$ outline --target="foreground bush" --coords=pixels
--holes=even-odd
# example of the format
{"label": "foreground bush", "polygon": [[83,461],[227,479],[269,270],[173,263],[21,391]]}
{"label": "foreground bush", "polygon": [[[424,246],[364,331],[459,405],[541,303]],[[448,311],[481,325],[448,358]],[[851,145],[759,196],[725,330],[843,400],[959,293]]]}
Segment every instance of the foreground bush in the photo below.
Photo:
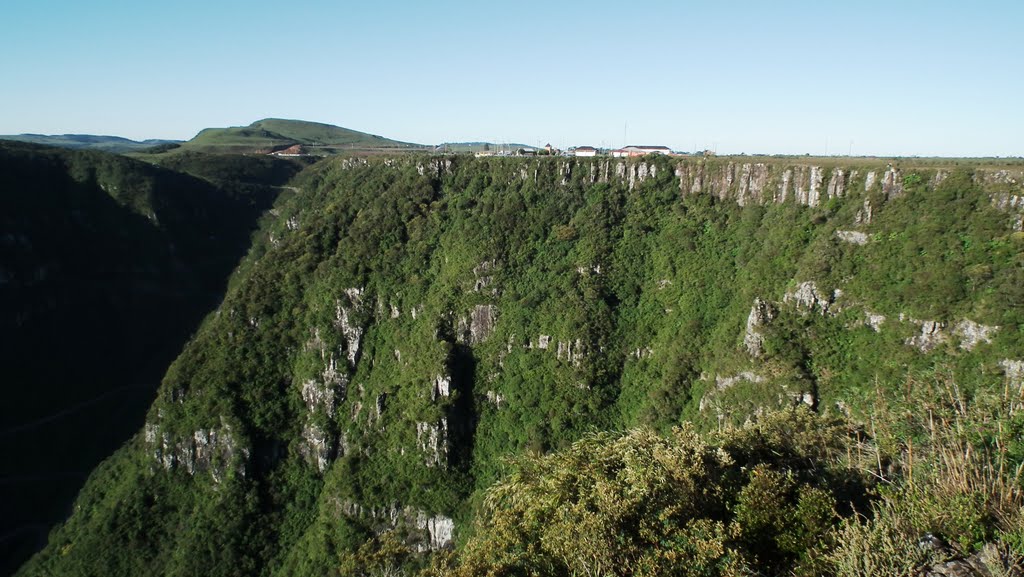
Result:
{"label": "foreground bush", "polygon": [[860,462],[877,463],[871,474],[880,481],[879,497],[868,516],[850,518],[836,530],[836,547],[827,553],[829,570],[836,575],[851,576],[886,575],[918,575],[921,568],[953,558],[980,557],[974,561],[992,575],[1024,575],[1024,520],[1021,475],[1024,452],[1024,416],[1021,412],[1021,391],[1009,386],[1001,395],[981,394],[969,399],[955,384],[910,380],[911,391],[903,401],[879,411],[874,443],[853,448],[861,452]]}
{"label": "foreground bush", "polygon": [[666,438],[644,428],[620,435],[592,434],[558,454],[524,457],[515,462],[511,474],[487,493],[485,513],[477,531],[453,565],[439,571],[455,575],[741,575],[756,567],[774,573],[812,571],[815,560],[807,555],[813,545],[827,539],[838,518],[835,487],[863,487],[858,472],[841,467],[840,458],[846,433],[837,423],[802,408],[777,413],[745,428],[703,438],[688,427],[677,428]]}
{"label": "foreground bush", "polygon": [[907,398],[878,411],[870,436],[838,419],[818,415],[803,407],[771,413],[740,428],[701,436],[687,425],[664,437],[644,428],[621,434],[592,434],[557,454],[523,457],[513,462],[508,476],[487,492],[484,511],[463,550],[435,561],[432,573],[457,576],[501,575],[757,575],[916,576],[940,567],[950,575],[1023,575],[1024,561],[1024,515],[1022,507],[1019,397],[966,399],[954,386],[917,383]]}

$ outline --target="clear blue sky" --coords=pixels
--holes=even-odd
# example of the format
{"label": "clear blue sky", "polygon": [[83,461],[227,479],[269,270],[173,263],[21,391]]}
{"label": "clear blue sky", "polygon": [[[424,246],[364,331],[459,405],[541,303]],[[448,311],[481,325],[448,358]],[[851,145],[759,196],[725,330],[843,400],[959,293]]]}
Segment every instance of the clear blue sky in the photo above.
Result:
{"label": "clear blue sky", "polygon": [[5,49],[0,52],[0,132],[115,134],[132,138],[189,138],[204,127],[245,125],[266,116],[315,120],[413,142],[485,140],[572,145],[664,144],[680,150],[715,148],[721,153],[775,153],[1024,156],[1024,1],[694,2],[649,0],[644,2],[424,1],[344,1],[180,0],[159,3],[139,0],[36,0],[6,3],[0,23]]}

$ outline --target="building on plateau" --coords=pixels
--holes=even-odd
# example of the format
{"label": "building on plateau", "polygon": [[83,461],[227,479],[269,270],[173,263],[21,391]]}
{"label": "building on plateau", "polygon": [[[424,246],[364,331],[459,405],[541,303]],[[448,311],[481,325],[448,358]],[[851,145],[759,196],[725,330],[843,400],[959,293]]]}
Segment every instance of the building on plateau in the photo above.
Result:
{"label": "building on plateau", "polygon": [[280,148],[269,153],[271,155],[282,157],[299,157],[309,155],[302,145],[298,144],[290,145],[284,148]]}
{"label": "building on plateau", "polygon": [[584,146],[580,147],[576,147],[573,151],[575,157],[593,157],[597,156],[598,152],[596,148],[588,146]]}
{"label": "building on plateau", "polygon": [[631,145],[620,149],[612,151],[612,157],[630,157],[643,156],[649,154],[655,154],[672,155],[672,150],[665,146],[643,146]]}

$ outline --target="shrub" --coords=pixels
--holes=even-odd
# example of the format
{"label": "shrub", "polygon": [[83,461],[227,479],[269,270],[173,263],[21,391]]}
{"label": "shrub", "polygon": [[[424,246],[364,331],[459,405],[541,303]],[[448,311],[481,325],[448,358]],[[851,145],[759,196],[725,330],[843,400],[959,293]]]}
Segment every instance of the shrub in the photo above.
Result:
{"label": "shrub", "polygon": [[590,435],[555,454],[516,459],[510,474],[487,493],[485,515],[459,558],[441,573],[452,575],[548,574],[553,575],[739,575],[754,567],[778,574],[810,563],[806,554],[812,545],[826,539],[837,518],[834,501],[826,482],[836,472],[833,448],[840,445],[842,430],[832,422],[801,408],[782,411],[738,430],[703,437],[688,426],[677,428],[667,438],[644,428],[617,435],[606,433]]}
{"label": "shrub", "polygon": [[[966,555],[979,551],[986,543],[996,543],[1006,551],[1008,567],[1024,560],[1021,537],[1024,523],[1020,457],[1016,452],[1019,442],[1020,407],[1015,393],[1007,390],[1003,396],[979,395],[970,399],[951,381],[911,382],[911,395],[887,411],[878,411],[877,437],[869,447],[878,466],[872,473],[887,482],[871,510],[871,517],[850,518],[837,530],[835,549],[825,555],[832,572],[838,576],[881,575],[912,575],[924,564],[942,560],[943,553],[918,547],[918,541],[929,532],[942,537],[951,544],[950,553]],[[888,454],[880,447],[890,447]]]}

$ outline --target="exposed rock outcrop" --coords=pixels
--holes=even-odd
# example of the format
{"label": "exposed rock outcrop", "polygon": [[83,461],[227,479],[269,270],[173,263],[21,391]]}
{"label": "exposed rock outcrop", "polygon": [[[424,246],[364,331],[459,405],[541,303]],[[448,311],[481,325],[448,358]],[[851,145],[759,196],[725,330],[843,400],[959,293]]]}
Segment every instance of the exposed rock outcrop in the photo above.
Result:
{"label": "exposed rock outcrop", "polygon": [[865,198],[861,210],[860,208],[855,216],[854,223],[856,225],[863,225],[870,224],[872,220],[873,212],[871,203],[869,199]]}
{"label": "exposed rock outcrop", "polygon": [[476,305],[471,312],[468,319],[464,317],[459,319],[457,331],[457,337],[460,342],[472,345],[480,344],[490,337],[493,332],[499,310],[495,305],[490,304],[486,305]]}
{"label": "exposed rock outcrop", "polygon": [[922,352],[928,352],[949,341],[946,331],[947,323],[935,321],[925,321],[914,319],[908,319],[910,323],[918,324],[921,328],[920,334],[908,338],[905,343],[918,349]]}
{"label": "exposed rock outcrop", "polygon": [[876,332],[879,332],[882,325],[886,320],[885,316],[877,313],[873,313],[869,311],[865,311],[865,324]]}
{"label": "exposed rock outcrop", "polygon": [[992,196],[992,204],[998,209],[1013,214],[1014,218],[1012,227],[1014,231],[1020,232],[1024,230],[1024,195],[1018,195],[1007,193],[999,193]]}
{"label": "exposed rock outcrop", "polygon": [[425,163],[419,163],[416,165],[417,171],[421,176],[426,176],[430,178],[439,178],[446,173],[450,172],[452,164],[451,160],[447,158],[434,158]]}
{"label": "exposed rock outcrop", "polygon": [[[355,368],[338,359],[347,352],[340,346],[335,353],[324,340],[320,329],[315,327],[311,338],[304,346],[305,351],[318,355],[323,367],[317,375],[302,381],[300,394],[307,411],[298,451],[304,456],[308,463],[323,474],[335,457],[338,436],[335,427],[331,424],[338,404],[347,397],[350,373]],[[339,314],[342,336],[347,346],[353,346],[353,337],[357,354],[360,337],[354,334],[352,326],[348,324],[348,314],[343,312]]]}
{"label": "exposed rock outcrop", "polygon": [[776,316],[778,311],[773,304],[756,297],[747,320],[744,338],[744,345],[748,353],[755,358],[760,357],[763,353],[764,336],[761,329],[769,324]]}
{"label": "exposed rock outcrop", "polygon": [[342,400],[346,397],[349,374],[347,367],[340,366],[334,351],[330,351],[327,345],[322,338],[320,329],[315,327],[311,338],[305,345],[304,349],[319,355],[320,359],[324,364],[323,368],[317,377],[305,380],[302,385],[301,395],[310,413],[323,412],[332,417],[339,398]]}
{"label": "exposed rock outcrop", "polygon": [[961,321],[954,327],[953,334],[960,338],[960,348],[967,350],[972,350],[978,345],[982,343],[991,343],[992,338],[999,328],[998,326],[991,326],[983,325],[967,319]]}
{"label": "exposed rock outcrop", "polygon": [[343,291],[344,296],[336,299],[335,326],[342,334],[346,341],[346,353],[350,366],[354,368],[358,360],[361,350],[361,342],[365,327],[356,320],[364,310],[363,297],[363,290],[359,288],[350,288]]}
{"label": "exposed rock outcrop", "polygon": [[317,423],[307,422],[302,432],[302,442],[299,447],[299,451],[306,460],[317,468],[318,472],[322,473],[326,471],[334,456],[334,443],[330,436]]}
{"label": "exposed rock outcrop", "polygon": [[821,168],[817,166],[811,166],[808,171],[807,167],[799,167],[796,173],[796,182],[794,196],[797,203],[811,207],[815,207],[819,205],[820,201],[821,188],[823,183],[824,174]]}
{"label": "exposed rock outcrop", "polygon": [[577,338],[573,341],[558,341],[556,356],[559,360],[563,360],[575,366],[579,366],[585,354],[584,345],[581,340]]}
{"label": "exposed rock outcrop", "polygon": [[[900,320],[921,326],[920,334],[910,337],[905,341],[907,345],[917,348],[922,352],[929,352],[950,340],[949,327],[948,323],[944,322],[911,318],[901,314]],[[956,324],[952,330],[952,335],[958,339],[960,348],[968,351],[983,343],[990,343],[993,336],[999,330],[998,326],[982,325],[968,319],[964,319]]]}
{"label": "exposed rock outcrop", "polygon": [[637,359],[643,359],[652,357],[654,352],[651,347],[638,347],[633,351],[632,355]]}
{"label": "exposed rock outcrop", "polygon": [[164,429],[159,423],[147,423],[144,428],[144,441],[150,448],[153,458],[165,470],[183,469],[190,475],[208,471],[213,481],[219,483],[233,471],[245,476],[245,467],[250,453],[248,448],[241,446],[233,433],[231,426],[222,417],[220,427],[196,430],[191,436],[177,437]]}
{"label": "exposed rock outcrop", "polygon": [[349,517],[373,522],[375,532],[379,533],[400,528],[406,529],[407,544],[418,552],[437,551],[450,546],[454,535],[454,520],[441,514],[431,515],[425,511],[409,507],[401,507],[396,504],[381,508],[365,507],[349,500],[336,503],[341,513]]}
{"label": "exposed rock outcrop", "polygon": [[865,192],[869,192],[877,181],[877,175],[875,171],[869,171],[865,177],[865,186],[864,188]]}
{"label": "exposed rock outcrop", "polygon": [[834,235],[840,240],[849,243],[859,245],[866,245],[869,239],[867,234],[859,231],[837,230]]}
{"label": "exposed rock outcrop", "polygon": [[887,200],[902,196],[903,192],[903,183],[900,169],[889,166],[883,176],[882,183],[882,191]]}
{"label": "exposed rock outcrop", "polygon": [[800,313],[804,314],[811,312],[817,312],[823,316],[829,313],[834,307],[835,301],[843,293],[837,288],[831,295],[827,295],[821,292],[814,281],[806,281],[797,285],[797,287],[784,295],[783,302],[795,306]]}
{"label": "exposed rock outcrop", "polygon": [[766,190],[769,176],[769,169],[767,165],[763,163],[750,164],[746,163],[741,166],[739,182],[739,188],[736,200],[740,206],[744,206],[748,204],[761,204],[764,200],[764,191]]}
{"label": "exposed rock outcrop", "polygon": [[786,201],[791,188],[793,172],[791,168],[787,168],[783,172],[778,192],[775,197],[776,202],[781,203]]}
{"label": "exposed rock outcrop", "polygon": [[827,189],[828,198],[834,198],[843,197],[845,193],[847,175],[842,168],[835,168],[832,172]]}
{"label": "exposed rock outcrop", "polygon": [[349,170],[362,167],[368,166],[369,162],[366,158],[360,157],[352,157],[342,160],[339,167],[343,170]]}
{"label": "exposed rock outcrop", "polygon": [[443,467],[447,465],[447,458],[449,449],[448,434],[448,425],[447,418],[441,418],[437,423],[417,422],[416,427],[417,444],[420,450],[425,456],[425,462],[428,467],[438,466]]}
{"label": "exposed rock outcrop", "polygon": [[422,530],[426,530],[428,535],[428,540],[421,548],[422,553],[424,548],[431,551],[436,551],[446,547],[451,543],[454,532],[454,523],[452,519],[441,515],[436,515],[430,518],[425,514],[417,514],[416,527]]}
{"label": "exposed rock outcrop", "polygon": [[[764,163],[737,163],[729,162],[712,171],[702,163],[684,163],[677,166],[675,174],[679,179],[681,191],[685,194],[711,194],[722,200],[731,199],[744,206],[769,202],[785,202],[792,195],[796,202],[810,206],[817,206],[823,186],[824,173],[820,167],[797,166],[784,168],[773,174],[774,166]],[[834,174],[834,180],[830,182],[833,194],[841,196],[845,191],[845,179],[841,172]]]}
{"label": "exposed rock outcrop", "polygon": [[486,391],[485,397],[488,402],[496,406],[497,408],[501,408],[505,401],[505,397],[499,393],[494,391]]}
{"label": "exposed rock outcrop", "polygon": [[450,396],[451,378],[448,374],[440,374],[435,379],[432,385],[431,394],[431,400],[434,401],[441,397],[446,397]]}
{"label": "exposed rock outcrop", "polygon": [[975,182],[985,185],[1018,185],[1024,182],[1024,170],[1013,170],[999,169],[997,170],[977,171],[973,174]]}
{"label": "exposed rock outcrop", "polygon": [[[493,272],[495,268],[495,263],[492,259],[483,262],[472,270],[475,278],[474,285],[474,292],[481,292],[493,285],[494,281]],[[497,293],[496,288],[492,288],[490,292],[493,294]]]}
{"label": "exposed rock outcrop", "polygon": [[[709,162],[705,159],[684,161],[677,164],[673,173],[678,178],[680,191],[683,195],[708,194],[723,200],[732,200],[743,206],[755,204],[793,202],[811,207],[819,206],[823,198],[843,198],[854,192],[853,185],[857,181],[860,171],[836,167],[827,172],[820,166],[794,164],[789,166],[767,163]],[[898,198],[904,194],[904,175],[900,167],[890,165],[883,170],[867,170],[863,177],[863,193],[881,192],[886,200]],[[974,179],[984,186],[1020,186],[1024,179],[1024,171],[977,170]],[[992,203],[1003,210],[1015,212],[1016,231],[1024,228],[1024,194],[999,192],[992,196]],[[616,179],[628,183],[640,171],[620,162],[603,182]],[[855,224],[870,224],[874,208],[866,197],[862,208],[855,217]],[[926,182],[929,188],[936,188],[949,176],[948,172],[940,170]]]}
{"label": "exposed rock outcrop", "polygon": [[657,173],[657,166],[653,164],[649,164],[645,162],[640,162],[631,165],[627,170],[628,176],[628,181],[629,189],[633,190],[635,186],[643,182],[649,178],[653,178]]}
{"label": "exposed rock outcrop", "polygon": [[[311,379],[303,382],[301,394],[308,411],[312,413],[323,412],[329,417],[333,417],[338,397],[339,388],[343,391],[347,381],[347,375],[343,374],[335,376],[331,375],[322,381]],[[325,373],[332,369],[334,361],[333,357]],[[344,397],[344,392],[339,396]]]}
{"label": "exposed rock outcrop", "polygon": [[1024,360],[1019,360],[1003,359],[999,364],[1011,386],[1020,389],[1024,384]]}

